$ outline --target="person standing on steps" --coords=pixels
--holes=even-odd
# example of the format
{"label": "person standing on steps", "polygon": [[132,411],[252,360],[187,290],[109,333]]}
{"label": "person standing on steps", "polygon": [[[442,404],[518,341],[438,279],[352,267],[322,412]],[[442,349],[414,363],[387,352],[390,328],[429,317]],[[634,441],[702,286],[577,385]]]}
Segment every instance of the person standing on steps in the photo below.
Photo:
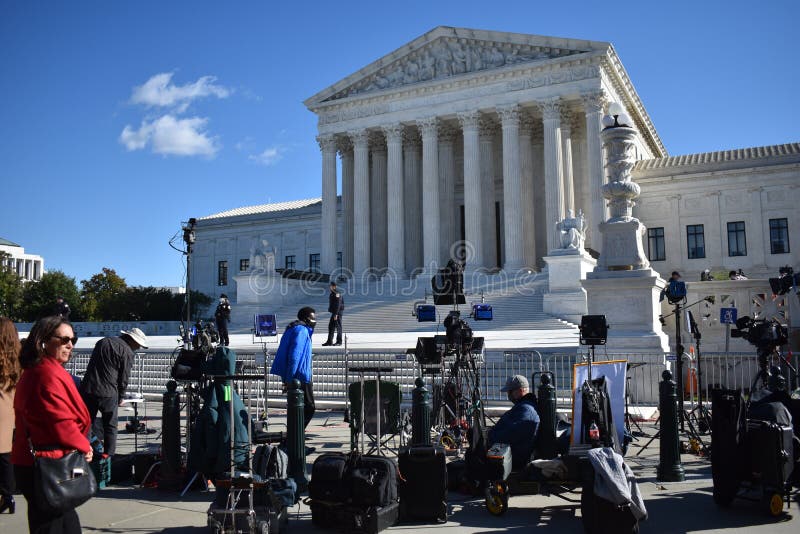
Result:
{"label": "person standing on steps", "polygon": [[227,295],[223,293],[220,296],[218,305],[215,311],[215,319],[220,341],[219,340],[220,345],[229,346],[229,342],[228,323],[230,322],[231,312],[231,307]]}
{"label": "person standing on steps", "polygon": [[[342,345],[342,313],[344,310],[344,300],[342,295],[337,290],[337,284],[331,280],[330,285],[329,303],[328,310],[331,314],[328,330],[328,337],[326,342],[322,344],[323,346]],[[333,343],[334,330],[336,333],[336,342]]]}

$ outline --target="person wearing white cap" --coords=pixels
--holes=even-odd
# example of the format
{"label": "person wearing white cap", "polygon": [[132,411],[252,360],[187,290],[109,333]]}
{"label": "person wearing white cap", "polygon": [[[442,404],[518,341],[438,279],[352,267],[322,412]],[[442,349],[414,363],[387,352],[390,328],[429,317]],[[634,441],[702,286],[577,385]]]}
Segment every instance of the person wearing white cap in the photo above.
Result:
{"label": "person wearing white cap", "polygon": [[488,437],[490,446],[496,443],[504,443],[510,445],[512,454],[512,464],[515,470],[525,466],[530,460],[535,446],[535,442],[540,420],[537,410],[537,402],[535,396],[529,392],[529,383],[524,375],[515,375],[508,378],[501,391],[506,392],[508,398],[513,404],[512,408],[502,415],[495,426],[489,430]]}
{"label": "person wearing white cap", "polygon": [[[134,351],[140,348],[147,348],[147,340],[145,334],[138,328],[133,328],[129,331],[121,331],[121,336],[103,338],[96,343],[80,386],[80,392],[93,420],[92,430],[98,439],[102,437],[104,452],[111,456],[115,453],[117,431],[118,409],[128,385],[131,370],[135,356]],[[98,410],[101,414],[101,421],[96,418]]]}

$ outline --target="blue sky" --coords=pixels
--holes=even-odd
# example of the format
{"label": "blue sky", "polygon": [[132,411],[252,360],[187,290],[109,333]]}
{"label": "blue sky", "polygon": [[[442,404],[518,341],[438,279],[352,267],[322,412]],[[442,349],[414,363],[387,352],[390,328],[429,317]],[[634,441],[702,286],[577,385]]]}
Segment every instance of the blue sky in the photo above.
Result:
{"label": "blue sky", "polygon": [[613,42],[670,155],[800,141],[798,104],[800,3],[795,1],[591,2],[498,1],[310,2],[54,2],[5,1],[0,4],[0,182],[3,204],[0,214],[0,235],[45,258],[46,268],[63,270],[80,281],[109,266],[135,285],[182,285],[182,257],[166,244],[184,220],[240,206],[320,196],[320,169],[315,117],[301,104],[304,99],[438,25],[446,25]]}

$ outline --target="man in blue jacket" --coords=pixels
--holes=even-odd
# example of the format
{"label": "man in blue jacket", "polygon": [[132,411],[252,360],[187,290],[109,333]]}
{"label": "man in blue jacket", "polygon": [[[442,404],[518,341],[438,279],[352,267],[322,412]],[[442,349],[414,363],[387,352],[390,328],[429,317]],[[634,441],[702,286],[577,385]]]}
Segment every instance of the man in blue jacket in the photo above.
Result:
{"label": "man in blue jacket", "polygon": [[311,338],[316,322],[315,310],[310,307],[303,307],[298,311],[297,320],[290,323],[283,334],[271,368],[270,373],[281,377],[284,389],[288,389],[293,379],[298,379],[304,392],[305,407],[304,405],[305,426],[307,427],[315,412],[315,407],[312,384],[312,345]]}
{"label": "man in blue jacket", "polygon": [[513,404],[512,408],[500,417],[496,425],[489,430],[488,437],[490,446],[496,443],[504,443],[510,445],[512,454],[512,464],[514,469],[521,469],[530,461],[535,445],[535,441],[540,419],[536,408],[537,404],[535,396],[529,392],[529,384],[527,378],[521,375],[515,375],[508,378],[501,391],[507,393],[507,397]]}

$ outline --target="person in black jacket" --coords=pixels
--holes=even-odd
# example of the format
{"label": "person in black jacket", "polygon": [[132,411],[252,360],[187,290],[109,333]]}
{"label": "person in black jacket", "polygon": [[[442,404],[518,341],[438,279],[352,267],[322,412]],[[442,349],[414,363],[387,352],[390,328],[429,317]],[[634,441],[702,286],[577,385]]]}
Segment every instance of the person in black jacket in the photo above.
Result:
{"label": "person in black jacket", "polygon": [[[342,345],[342,313],[344,310],[344,300],[341,294],[337,290],[337,286],[335,282],[330,282],[330,289],[328,310],[331,314],[328,331],[328,339],[322,346]],[[333,343],[334,330],[336,333],[336,344]]]}
{"label": "person in black jacket", "polygon": [[228,322],[230,322],[231,310],[231,306],[226,294],[222,293],[220,296],[219,303],[215,311],[215,319],[220,340],[220,345],[229,346]]}
{"label": "person in black jacket", "polygon": [[[92,430],[99,439],[103,435],[104,452],[112,457],[116,448],[118,409],[128,385],[131,370],[135,356],[134,351],[146,347],[146,335],[139,328],[132,328],[131,331],[121,331],[121,337],[107,337],[98,341],[94,348],[85,373],[80,385],[80,391],[93,422]],[[100,422],[95,417],[99,410],[102,417]]]}

